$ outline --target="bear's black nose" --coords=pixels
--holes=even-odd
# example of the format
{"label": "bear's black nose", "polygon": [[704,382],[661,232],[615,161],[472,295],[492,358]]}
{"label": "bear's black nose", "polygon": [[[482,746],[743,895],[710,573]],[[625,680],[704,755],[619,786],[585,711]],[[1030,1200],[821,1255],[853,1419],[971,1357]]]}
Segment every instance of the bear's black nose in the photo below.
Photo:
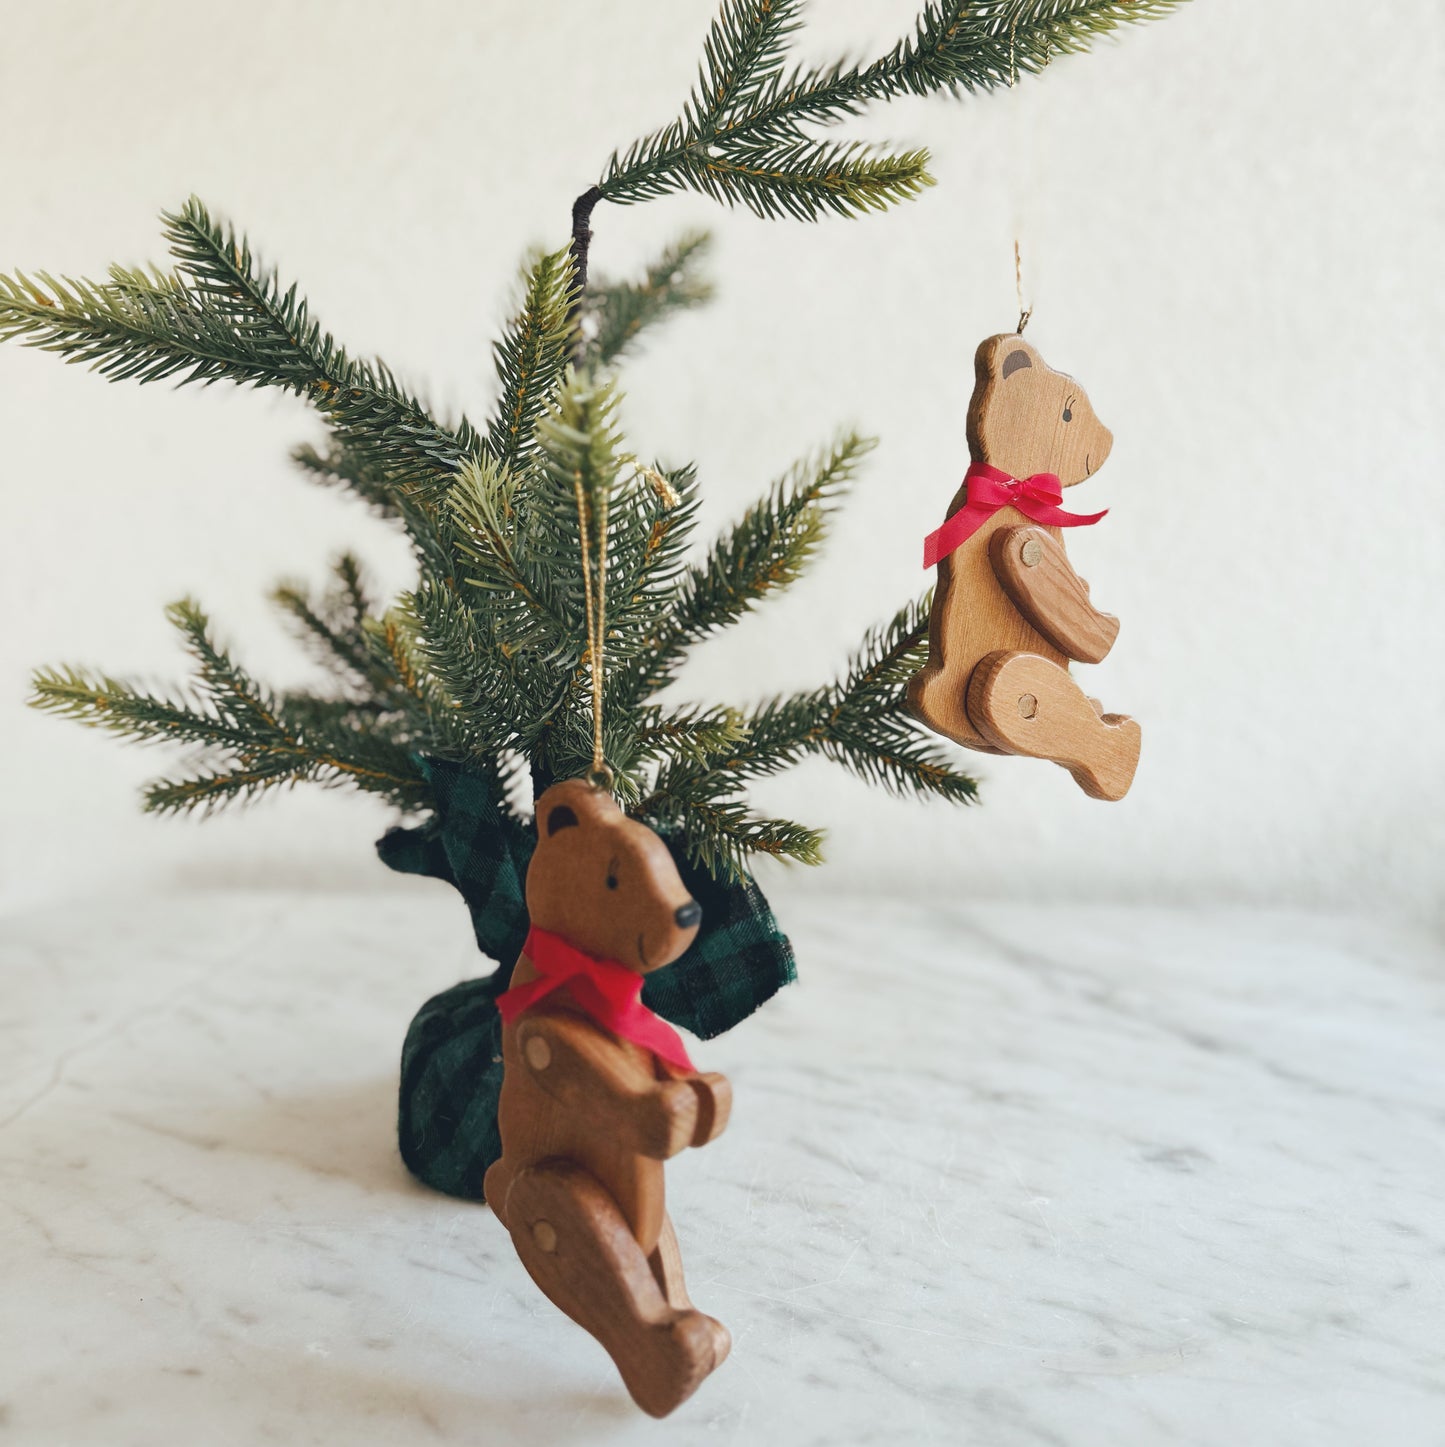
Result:
{"label": "bear's black nose", "polygon": [[700,923],[702,916],[702,908],[694,899],[679,907],[675,912],[675,921],[680,928],[691,928]]}

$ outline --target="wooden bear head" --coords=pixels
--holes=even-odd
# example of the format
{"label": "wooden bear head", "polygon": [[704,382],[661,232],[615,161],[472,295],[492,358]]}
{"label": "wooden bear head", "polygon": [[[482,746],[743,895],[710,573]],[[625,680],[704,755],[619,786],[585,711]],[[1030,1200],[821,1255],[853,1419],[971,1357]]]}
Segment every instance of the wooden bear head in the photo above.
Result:
{"label": "wooden bear head", "polygon": [[1112,435],[1096,416],[1082,388],[1071,378],[1048,367],[1035,349],[1014,333],[989,337],[978,348],[975,359],[976,382],[966,421],[971,459],[997,467],[1019,480],[1041,472],[1056,474],[1065,488],[1081,482],[1104,463],[1112,447]]}
{"label": "wooden bear head", "polygon": [[586,954],[619,962],[643,974],[674,961],[693,943],[702,912],[683,884],[667,846],[654,831],[625,815],[608,792],[580,778],[555,784],[536,800],[537,845],[526,878],[526,900],[532,926],[558,935]]}

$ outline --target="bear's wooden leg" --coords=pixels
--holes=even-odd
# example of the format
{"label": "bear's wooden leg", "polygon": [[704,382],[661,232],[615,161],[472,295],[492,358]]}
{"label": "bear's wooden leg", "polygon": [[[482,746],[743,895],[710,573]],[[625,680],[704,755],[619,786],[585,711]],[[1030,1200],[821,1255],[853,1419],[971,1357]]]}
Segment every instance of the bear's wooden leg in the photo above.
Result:
{"label": "bear's wooden leg", "polygon": [[1039,655],[1001,650],[983,657],[968,683],[967,706],[969,717],[978,731],[1006,752],[1047,759],[1067,768],[1081,788],[1092,797],[1110,801],[1121,799],[1128,791],[1139,760],[1141,729],[1129,716],[1100,713],[1065,669]]}
{"label": "bear's wooden leg", "polygon": [[910,712],[927,726],[965,747],[979,752],[997,754],[1006,753],[986,740],[968,717],[966,705],[967,676],[960,677],[931,662],[910,679],[906,695]]}
{"label": "bear's wooden leg", "polygon": [[719,1363],[715,1322],[693,1308],[673,1306],[612,1196],[589,1172],[569,1160],[558,1158],[517,1170],[504,1203],[505,1218],[518,1254],[532,1278],[553,1303],[596,1338],[612,1358],[630,1394],[644,1411],[658,1418],[667,1415],[690,1395]]}
{"label": "bear's wooden leg", "polygon": [[[664,1215],[659,1242],[648,1261],[669,1303],[675,1310],[686,1311],[694,1309],[686,1288],[680,1251],[670,1216]],[[731,1336],[726,1326],[717,1319],[703,1315],[713,1332],[715,1356],[714,1370],[725,1361],[731,1350]]]}

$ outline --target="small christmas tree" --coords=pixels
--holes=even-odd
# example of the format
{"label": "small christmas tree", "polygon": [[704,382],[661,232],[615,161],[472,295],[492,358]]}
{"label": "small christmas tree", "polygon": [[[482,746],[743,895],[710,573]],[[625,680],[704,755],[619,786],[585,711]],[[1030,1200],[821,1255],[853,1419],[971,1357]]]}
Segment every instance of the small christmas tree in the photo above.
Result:
{"label": "small christmas tree", "polygon": [[[615,366],[649,327],[709,296],[697,269],[707,238],[684,236],[635,282],[590,281],[591,218],[598,203],[634,204],[686,188],[770,218],[855,217],[911,197],[930,184],[926,153],[831,138],[825,128],[897,96],[972,92],[1005,86],[1124,23],[1158,17],[1183,0],[943,0],[925,5],[911,34],[870,64],[790,65],[787,44],[801,26],[801,0],[726,0],[708,34],[698,80],[678,119],[612,157],[599,181],[576,200],[570,243],[526,265],[520,308],[494,349],[501,392],[487,426],[438,418],[380,362],[354,358],[313,317],[298,289],[258,263],[249,244],[195,199],[163,218],[173,269],[112,268],[103,283],[24,274],[0,277],[0,333],[121,380],[237,383],[284,388],[311,401],[330,429],[327,448],[300,447],[294,459],[313,479],[348,489],[407,532],[418,564],[416,586],[387,605],[371,595],[355,557],[339,558],[332,587],[318,598],[286,585],[274,597],[331,675],[328,687],[282,695],[253,679],[215,638],[204,611],[188,599],[169,611],[195,663],[191,686],[160,694],[84,668],[43,669],[35,677],[34,705],[139,740],[193,745],[190,767],[148,787],[145,807],[159,813],[212,809],[304,780],[373,791],[418,821],[381,841],[388,864],[451,879],[469,900],[480,944],[502,964],[482,1003],[502,988],[526,926],[520,888],[531,836],[511,800],[510,773],[525,766],[537,789],[605,762],[620,803],[668,837],[706,909],[704,932],[688,957],[649,981],[649,1003],[707,1036],[728,1027],[791,976],[791,956],[747,870],[756,855],[818,863],[821,836],[805,825],[752,813],[747,784],[819,754],[894,792],[969,802],[976,788],[903,708],[903,686],[926,654],[927,598],[909,603],[863,639],[838,681],[745,708],[661,701],[691,648],[803,574],[871,442],[850,433],[798,464],[696,560],[689,562],[698,486],[693,469],[640,461],[620,436]],[[589,585],[603,616],[589,628]]]}

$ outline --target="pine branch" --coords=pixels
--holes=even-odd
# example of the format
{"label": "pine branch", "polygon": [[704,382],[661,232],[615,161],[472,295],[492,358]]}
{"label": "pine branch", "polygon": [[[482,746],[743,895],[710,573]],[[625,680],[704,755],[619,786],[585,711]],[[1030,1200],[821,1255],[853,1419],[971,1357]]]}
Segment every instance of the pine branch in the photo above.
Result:
{"label": "pine branch", "polygon": [[802,574],[815,555],[825,533],[829,506],[852,482],[864,456],[876,445],[874,441],[848,432],[818,457],[798,462],[735,526],[715,542],[704,560],[686,572],[670,616],[659,621],[637,650],[637,659],[618,686],[618,706],[630,707],[668,683],[691,644],[737,621],[760,600],[788,586]]}
{"label": "pine branch", "polygon": [[691,705],[669,711],[653,706],[642,711],[637,724],[639,756],[644,759],[662,759],[682,765],[706,764],[730,750],[747,737],[748,727],[745,717],[739,710],[725,707],[704,707]]}
{"label": "pine branch", "polygon": [[629,205],[685,188],[729,204],[742,203],[761,216],[817,219],[826,214],[854,215],[910,198],[929,183],[926,151],[887,152],[863,143],[821,144],[804,128],[857,116],[871,103],[909,94],[972,92],[1015,83],[1022,74],[1038,72],[1059,54],[1085,50],[1097,38],[1127,23],[1159,18],[1186,0],[936,0],[923,6],[911,36],[867,66],[836,63],[820,68],[784,68],[783,42],[798,28],[795,0],[726,0],[706,39],[700,78],[679,119],[612,156],[598,188],[601,198]]}
{"label": "pine branch", "polygon": [[712,286],[698,274],[697,265],[711,244],[707,232],[688,232],[665,250],[636,283],[601,283],[590,288],[583,306],[584,363],[594,366],[612,365],[626,353],[643,330],[677,312],[701,305],[712,297]]}
{"label": "pine branch", "polygon": [[147,793],[147,807],[163,811],[196,808],[207,811],[229,801],[248,798],[265,789],[306,779],[328,784],[347,783],[381,795],[405,809],[424,804],[427,790],[408,750],[392,739],[371,713],[348,701],[339,709],[310,698],[279,700],[260,687],[210,636],[208,619],[190,600],[173,605],[167,615],[181,633],[197,667],[195,702],[147,692],[122,680],[72,669],[44,670],[35,675],[32,705],[135,740],[190,743],[202,749],[195,770],[180,779],[159,782]]}
{"label": "pine branch", "polygon": [[926,95],[939,90],[955,93],[1015,84],[1023,74],[1039,74],[1059,55],[1086,52],[1095,40],[1125,26],[1164,18],[1186,0],[996,0],[982,4],[953,0],[925,5],[912,37],[864,72],[880,99],[903,93]]}
{"label": "pine branch", "polygon": [[100,728],[136,743],[186,743],[241,750],[255,744],[256,733],[213,711],[195,707],[177,697],[145,691],[136,685],[102,673],[66,666],[38,669],[33,675],[29,706],[92,727]]}
{"label": "pine branch", "polygon": [[[613,499],[609,513],[608,634],[604,688],[605,755],[617,778],[619,797],[629,802],[639,797],[645,783],[638,770],[654,759],[656,752],[641,736],[650,715],[635,708],[632,676],[657,622],[673,610],[687,544],[695,524],[698,497],[695,471],[691,468],[668,471],[632,464],[632,474]],[[566,777],[590,765],[592,744],[590,673],[584,658],[574,667],[529,741],[541,777]]]}
{"label": "pine branch", "polygon": [[868,632],[841,682],[793,695],[767,700],[746,717],[746,731],[741,740],[707,762],[740,781],[776,773],[812,755],[822,755],[898,795],[939,796],[954,802],[970,802],[976,795],[976,781],[952,767],[944,750],[907,712],[905,694],[908,680],[926,660],[930,597],[926,596],[901,610],[888,624]]}
{"label": "pine branch", "polygon": [[242,354],[226,327],[206,313],[176,277],[112,267],[108,283],[55,277],[47,272],[0,275],[0,340],[11,340],[56,353],[69,362],[86,363],[110,380],[136,379],[145,382],[183,374],[182,380],[209,382],[220,378],[259,385],[270,379],[259,371],[256,357]]}
{"label": "pine branch", "polygon": [[[615,590],[609,600],[604,580],[616,566],[641,555],[651,531],[651,519],[627,503],[624,476],[628,460],[623,452],[618,412],[620,397],[613,381],[580,370],[569,374],[557,402],[537,426],[540,467],[527,492],[527,508],[522,520],[524,546],[531,563],[561,585],[574,629],[579,621],[585,626],[589,589],[599,609],[619,601]],[[631,498],[644,496],[642,489],[631,487]]]}
{"label": "pine branch", "polygon": [[[687,706],[668,711],[654,706],[631,715],[613,710],[604,711],[604,743],[606,760],[614,775],[614,791],[624,807],[633,808],[652,795],[658,774],[674,767],[710,766],[712,761],[743,736],[747,728],[742,715],[734,709]],[[554,712],[547,731],[545,752],[535,753],[552,778],[579,777],[591,767],[593,737],[585,670],[579,670],[579,687]],[[727,789],[736,791],[736,781],[727,781]]]}
{"label": "pine branch", "polygon": [[765,818],[751,814],[739,793],[739,780],[724,773],[691,764],[681,764],[662,772],[653,791],[628,811],[679,837],[689,858],[719,879],[735,880],[746,872],[750,860],[760,855],[813,865],[821,862],[822,833],[787,820]]}
{"label": "pine branch", "polygon": [[[609,692],[609,678],[636,650],[659,609],[665,609],[673,591],[695,502],[688,477],[681,493],[671,479],[623,454],[617,423],[619,396],[613,382],[584,371],[570,375],[555,409],[537,426],[542,466],[528,494],[527,554],[565,589],[563,606],[572,621],[566,658],[572,668],[558,698],[532,739],[534,777],[538,783],[576,771],[579,757],[592,760],[591,671],[598,667],[604,696]],[[637,749],[636,722],[630,710],[611,708],[604,710],[604,754],[627,791]],[[587,635],[589,586],[604,634],[604,654],[594,658]],[[585,572],[580,543],[588,542]]]}
{"label": "pine branch", "polygon": [[292,460],[318,483],[351,491],[361,498],[377,516],[394,520],[402,516],[396,488],[384,470],[368,459],[338,444],[334,444],[323,453],[307,443],[292,450]]}
{"label": "pine branch", "polygon": [[414,659],[462,721],[459,726],[493,757],[507,749],[526,749],[541,719],[553,709],[562,686],[547,668],[528,668],[498,640],[494,618],[470,609],[455,587],[426,578],[413,594],[403,597],[398,611],[408,622]]}
{"label": "pine branch", "polygon": [[412,752],[466,759],[491,759],[486,738],[426,667],[417,647],[414,621],[396,609],[376,618],[356,560],[344,554],[335,565],[336,583],[319,602],[298,586],[281,586],[273,595],[311,652],[339,681],[343,690],[339,698],[300,692],[286,695],[281,711],[292,724],[306,730],[344,726],[384,734],[391,742]]}
{"label": "pine branch", "polygon": [[[576,540],[569,528],[565,507],[558,508],[556,498],[548,498],[546,507],[536,506],[540,499],[528,498],[528,507],[521,506],[519,479],[487,458],[464,466],[446,501],[455,526],[460,579],[473,594],[473,607],[486,612],[501,648],[508,653],[532,652],[549,661],[567,663],[577,658],[584,643],[575,621]],[[573,500],[570,526],[575,527],[575,504]]]}
{"label": "pine branch", "polygon": [[685,557],[695,526],[699,499],[695,471],[691,468],[668,471],[639,465],[631,458],[614,484],[608,510],[607,663],[613,673],[647,649],[658,619],[674,609],[685,574]]}
{"label": "pine branch", "polygon": [[276,585],[270,599],[286,615],[297,637],[321,663],[354,687],[366,682],[370,670],[368,658],[359,644],[327,621],[318,605],[300,584],[288,582]]}
{"label": "pine branch", "polygon": [[[663,473],[639,467],[621,451],[615,385],[582,372],[570,373],[552,410],[536,424],[537,465],[521,477],[486,462],[465,466],[447,501],[456,523],[461,575],[474,609],[485,614],[504,651],[517,658],[533,654],[533,663],[565,671],[579,664],[585,651],[585,585],[579,542],[579,486],[589,520],[607,519],[607,614],[617,662],[629,656],[639,642],[638,620],[653,618],[661,595],[674,585],[693,506]],[[602,556],[600,533],[590,539],[593,563]]]}
{"label": "pine branch", "polygon": [[324,453],[307,444],[293,450],[291,458],[314,482],[348,489],[360,497],[377,516],[400,523],[407,535],[421,569],[439,576],[449,576],[455,567],[449,516],[432,489],[410,489],[357,449],[335,441]]}
{"label": "pine branch", "polygon": [[278,717],[279,706],[211,637],[208,618],[192,599],[184,599],[167,607],[167,618],[181,633],[186,648],[192,657],[199,685],[208,704],[221,716],[237,726],[255,729],[258,737],[282,732]]}
{"label": "pine branch", "polygon": [[890,720],[871,720],[858,727],[846,720],[835,722],[822,749],[823,754],[868,783],[878,785],[898,797],[939,797],[953,803],[972,803],[977,797],[977,780],[953,767],[940,747],[923,728],[900,715]]}
{"label": "pine branch", "polygon": [[273,590],[272,600],[287,616],[299,638],[319,662],[353,689],[386,689],[391,679],[378,668],[366,641],[365,626],[372,609],[356,557],[343,553],[332,566],[336,581],[328,594],[315,600],[301,584],[285,583]]}
{"label": "pine branch", "polygon": [[704,56],[693,92],[684,109],[684,120],[697,132],[717,127],[730,115],[747,113],[755,104],[759,93],[780,74],[787,41],[802,28],[800,0],[724,0],[704,42]]}
{"label": "pine branch", "polygon": [[275,386],[307,398],[319,409],[353,457],[332,476],[347,483],[364,463],[369,477],[360,491],[374,505],[400,490],[443,485],[464,459],[480,452],[482,443],[465,419],[454,429],[435,422],[418,400],[403,391],[384,364],[354,361],[313,318],[294,285],[283,290],[274,272],[259,268],[247,244],[192,197],[180,212],[163,214],[164,229],[179,265],[174,274],[113,267],[106,283],[57,278],[48,274],[0,276],[0,341],[14,339],[90,365],[111,380],[210,382],[225,380],[252,386]]}
{"label": "pine branch", "polygon": [[[196,767],[173,779],[158,779],[146,786],[142,795],[144,811],[161,815],[195,813],[205,817],[228,804],[250,802],[264,792],[280,788],[287,789],[309,777],[278,755],[261,755],[254,764],[227,770]],[[333,778],[317,778],[324,786],[338,782]]]}
{"label": "pine branch", "polygon": [[192,294],[204,299],[208,311],[230,323],[241,349],[263,368],[262,381],[287,385],[309,397],[346,442],[388,469],[395,484],[425,486],[454,471],[463,459],[480,451],[480,439],[465,418],[454,430],[437,424],[419,401],[401,389],[385,364],[354,361],[312,317],[295,284],[283,292],[274,271],[258,269],[248,243],[229,226],[214,220],[194,196],[179,213],[163,215],[166,233]]}
{"label": "pine branch", "polygon": [[906,604],[886,624],[869,630],[853,655],[843,691],[843,700],[854,710],[880,714],[894,713],[902,705],[909,680],[927,662],[929,650],[929,628],[933,597],[931,588],[918,599]]}
{"label": "pine branch", "polygon": [[457,701],[424,666],[414,619],[399,608],[392,608],[381,619],[367,618],[364,624],[364,640],[382,684],[379,694],[383,707],[393,709],[404,727],[396,739],[414,753],[433,754],[492,767],[496,761],[490,735],[478,730]]}
{"label": "pine branch", "polygon": [[333,568],[336,584],[331,603],[340,625],[358,631],[373,611],[375,605],[368,591],[361,564],[354,554],[345,551],[337,559]]}
{"label": "pine branch", "polygon": [[746,780],[778,773],[795,765],[811,754],[821,751],[829,717],[838,703],[837,686],[824,686],[812,690],[768,699],[744,714],[746,730],[742,740],[713,763]]}
{"label": "pine branch", "polygon": [[568,360],[571,327],[569,311],[575,279],[569,251],[565,249],[539,257],[527,270],[522,308],[493,349],[502,392],[487,438],[492,460],[501,468],[519,470],[536,455],[535,425],[556,399]]}
{"label": "pine branch", "polygon": [[741,203],[765,220],[789,216],[802,221],[815,220],[827,212],[853,217],[912,198],[934,182],[926,169],[927,153],[921,150],[882,154],[865,143],[829,143],[798,137],[781,144],[734,145],[692,154],[687,168],[690,187],[724,204]]}
{"label": "pine branch", "polygon": [[690,138],[680,129],[659,133],[621,156],[614,156],[599,187],[603,199],[619,204],[635,204],[688,188],[728,205],[741,204],[763,218],[791,217],[814,221],[831,212],[843,216],[861,215],[912,197],[933,183],[925,150],[889,152],[865,143],[824,143],[779,120],[766,124],[762,120],[733,128],[726,137]]}
{"label": "pine branch", "polygon": [[501,746],[527,751],[538,783],[584,771],[592,757],[590,668],[585,627],[586,589],[579,538],[586,519],[594,588],[600,583],[604,519],[606,544],[605,752],[624,798],[634,797],[644,784],[638,771],[653,757],[640,740],[635,710],[618,706],[615,680],[673,604],[697,505],[695,477],[690,469],[669,473],[641,465],[622,452],[616,418],[619,399],[614,384],[585,370],[567,374],[556,402],[535,427],[536,463],[519,476],[486,463],[465,466],[447,501],[456,524],[462,595],[451,601],[437,585],[419,591],[416,604],[430,658],[476,727]]}

